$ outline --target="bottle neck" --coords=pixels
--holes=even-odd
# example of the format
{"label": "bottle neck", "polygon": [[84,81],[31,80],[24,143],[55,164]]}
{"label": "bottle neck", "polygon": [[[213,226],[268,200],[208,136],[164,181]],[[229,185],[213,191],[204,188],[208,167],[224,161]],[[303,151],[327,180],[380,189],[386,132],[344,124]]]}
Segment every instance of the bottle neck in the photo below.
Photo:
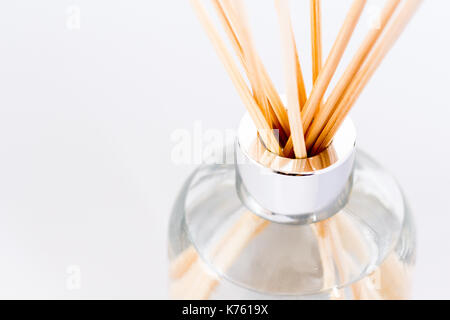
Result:
{"label": "bottle neck", "polygon": [[346,205],[353,186],[353,174],[356,150],[356,134],[352,121],[346,121],[336,136],[332,145],[318,155],[307,159],[291,159],[281,157],[266,150],[259,139],[258,134],[249,117],[243,117],[235,145],[236,189],[242,203],[251,211],[267,220],[280,223],[301,224],[309,224],[328,219],[337,213]]}
{"label": "bottle neck", "polygon": [[[272,222],[284,224],[303,225],[311,224],[326,220],[332,217],[338,213],[347,205],[353,186],[353,174],[351,174],[341,191],[335,198],[330,201],[320,201],[323,203],[322,207],[317,207],[317,209],[307,210],[299,208],[297,213],[291,209],[288,214],[281,208],[285,208],[290,204],[278,205],[281,211],[272,210],[265,207],[249,192],[237,167],[236,174],[236,192],[243,205],[252,212],[264,219]],[[298,200],[305,197],[301,195],[294,195]],[[297,179],[303,179],[303,177],[297,177]],[[265,188],[262,184],[260,188]],[[271,189],[269,185],[266,189]],[[269,192],[277,193],[273,190]],[[269,200],[274,202],[274,199]]]}

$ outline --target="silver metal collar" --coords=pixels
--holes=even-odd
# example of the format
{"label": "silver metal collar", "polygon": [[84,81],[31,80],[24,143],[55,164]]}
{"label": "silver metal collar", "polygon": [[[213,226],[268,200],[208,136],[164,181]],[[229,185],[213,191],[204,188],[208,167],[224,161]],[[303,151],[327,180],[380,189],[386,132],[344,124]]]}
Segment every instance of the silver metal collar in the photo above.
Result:
{"label": "silver metal collar", "polygon": [[346,204],[352,188],[353,180],[352,176],[356,151],[356,131],[352,121],[348,118],[336,135],[331,146],[318,155],[307,159],[290,159],[281,157],[266,150],[260,140],[256,128],[247,113],[241,121],[235,146],[236,180],[236,187],[238,195],[245,206],[254,213],[268,220],[279,223],[302,224],[309,224],[325,220],[331,217],[341,210]]}

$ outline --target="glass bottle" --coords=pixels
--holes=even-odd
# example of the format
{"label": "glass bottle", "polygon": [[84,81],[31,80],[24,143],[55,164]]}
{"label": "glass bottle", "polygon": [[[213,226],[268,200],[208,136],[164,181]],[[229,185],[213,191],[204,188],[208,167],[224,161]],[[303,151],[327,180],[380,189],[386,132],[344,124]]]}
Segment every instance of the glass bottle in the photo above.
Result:
{"label": "glass bottle", "polygon": [[235,164],[201,165],[186,181],[180,192],[172,213],[169,230],[170,286],[171,298],[179,299],[409,299],[411,292],[411,275],[415,260],[415,230],[411,215],[398,183],[368,155],[356,148],[356,134],[352,122],[348,119],[339,131],[330,147],[317,156],[303,160],[284,159],[265,150],[249,117],[245,116],[241,123],[235,147]]}

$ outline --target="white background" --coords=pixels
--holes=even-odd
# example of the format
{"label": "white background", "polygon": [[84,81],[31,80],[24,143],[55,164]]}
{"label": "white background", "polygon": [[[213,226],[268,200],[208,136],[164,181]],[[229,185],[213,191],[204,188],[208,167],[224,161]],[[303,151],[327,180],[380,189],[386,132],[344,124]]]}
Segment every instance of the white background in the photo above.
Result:
{"label": "white background", "polygon": [[[157,1],[139,0],[106,1],[96,0],[1,1],[0,10],[0,298],[167,298],[166,228],[174,197],[193,166],[173,164],[171,133],[178,129],[193,130],[194,122],[201,120],[204,129],[234,128],[243,112],[243,106],[186,0]],[[448,120],[450,116],[448,97],[450,77],[448,34],[450,27],[450,2],[446,0],[425,0],[423,7],[359,100],[353,115],[359,131],[359,144],[392,171],[401,183],[414,209],[419,234],[418,263],[415,278],[414,298],[450,298],[450,263],[449,138]],[[250,10],[259,49],[280,91],[283,87],[278,32],[272,2],[249,0]],[[310,78],[307,0],[295,0],[292,7],[305,77]],[[327,52],[349,5],[349,0],[324,0],[324,41]],[[354,52],[369,24],[371,10],[383,1],[370,1],[369,9],[364,15],[348,51]],[[81,11],[81,29],[67,29],[68,7],[76,5]],[[81,290],[68,290],[67,282],[70,265],[81,269]],[[344,65],[352,55],[346,53]]]}

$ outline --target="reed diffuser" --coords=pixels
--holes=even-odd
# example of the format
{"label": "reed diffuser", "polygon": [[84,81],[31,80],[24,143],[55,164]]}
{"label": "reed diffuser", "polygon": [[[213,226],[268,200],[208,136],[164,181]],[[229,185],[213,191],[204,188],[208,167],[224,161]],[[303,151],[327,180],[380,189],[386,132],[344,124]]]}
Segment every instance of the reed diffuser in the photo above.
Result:
{"label": "reed diffuser", "polygon": [[[232,80],[247,110],[240,124],[235,145],[235,165],[204,165],[198,168],[185,183],[176,202],[170,223],[169,240],[171,296],[178,299],[406,299],[410,296],[411,274],[415,258],[415,235],[411,216],[399,186],[371,157],[356,148],[357,134],[352,122],[347,116],[371,78],[420,5],[421,0],[386,0],[381,13],[379,27],[370,30],[341,76],[335,74],[366,4],[366,0],[353,0],[336,39],[325,60],[322,53],[321,0],[310,0],[311,40],[313,89],[307,93],[291,19],[288,0],[275,0],[275,9],[279,21],[283,51],[286,100],[280,97],[255,47],[243,0],[210,0],[235,54],[231,53],[201,0],[190,0],[194,9]],[[328,88],[334,76],[340,76],[334,88]]]}

